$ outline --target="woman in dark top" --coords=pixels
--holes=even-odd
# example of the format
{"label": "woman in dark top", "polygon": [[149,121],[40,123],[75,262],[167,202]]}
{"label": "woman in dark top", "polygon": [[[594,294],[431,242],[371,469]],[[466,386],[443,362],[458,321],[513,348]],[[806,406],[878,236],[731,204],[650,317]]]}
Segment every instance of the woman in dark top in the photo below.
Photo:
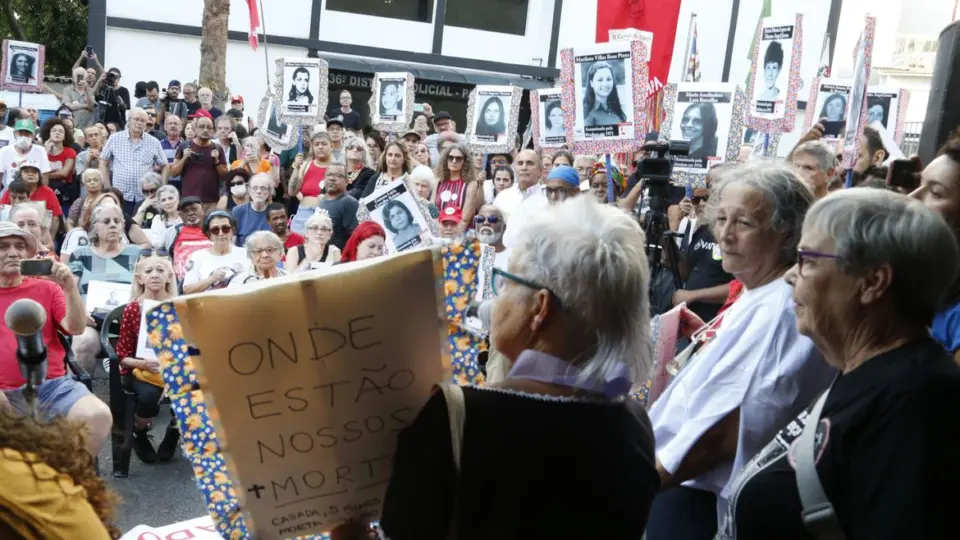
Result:
{"label": "woman in dark top", "polygon": [[228,180],[227,184],[222,191],[220,199],[216,209],[231,211],[236,206],[249,202],[249,182],[251,175],[249,172],[241,168],[229,170],[226,177]]}
{"label": "woman in dark top", "polygon": [[448,410],[442,393],[435,394],[400,436],[380,522],[384,535],[392,540],[499,539],[642,539],[651,502],[660,485],[653,458],[653,439],[649,420],[640,405],[624,399],[635,381],[645,380],[651,364],[651,342],[647,295],[648,273],[639,224],[624,213],[580,196],[532,217],[523,243],[514,247],[508,272],[495,269],[491,335],[497,349],[514,364],[505,381],[486,387],[465,387],[465,425],[459,473],[454,463]]}
{"label": "woman in dark top", "polygon": [[[942,298],[960,271],[958,244],[945,222],[921,204],[885,190],[855,189],[835,193],[812,206],[805,219],[796,265],[786,277],[794,289],[798,331],[814,340],[829,364],[841,370],[818,413],[814,404],[787,425],[729,484],[729,515],[717,538],[723,540],[841,538],[863,540],[956,538],[954,511],[960,506],[960,461],[955,457],[960,438],[954,426],[960,416],[960,369],[927,331]],[[835,524],[843,536],[812,535],[802,520],[797,477],[818,479],[835,513]],[[805,446],[800,437],[810,422],[816,429],[814,440]]]}
{"label": "woman in dark top", "polygon": [[343,143],[348,180],[348,193],[358,200],[362,197],[368,183],[376,174],[375,169],[376,165],[363,138],[355,136],[347,136]]}
{"label": "woman in dark top", "polygon": [[333,226],[331,218],[325,210],[319,209],[305,222],[305,243],[291,248],[286,252],[285,267],[291,273],[317,269],[332,265],[340,260],[341,253],[339,249],[330,242],[332,236]]}

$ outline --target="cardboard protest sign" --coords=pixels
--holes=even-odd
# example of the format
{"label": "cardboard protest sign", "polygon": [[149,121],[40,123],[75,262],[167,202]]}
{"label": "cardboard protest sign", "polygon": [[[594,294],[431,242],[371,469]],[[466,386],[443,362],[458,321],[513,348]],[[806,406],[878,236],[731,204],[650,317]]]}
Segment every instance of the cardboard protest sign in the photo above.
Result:
{"label": "cardboard protest sign", "polygon": [[302,274],[258,282],[243,287],[181,297],[173,302],[185,339],[200,350],[202,356],[192,356],[198,381],[251,536],[262,539],[302,536],[328,531],[351,518],[372,519],[378,516],[390,474],[396,434],[411,422],[429,395],[432,385],[443,380],[449,362],[439,249],[413,251],[383,258],[337,266],[321,276]]}

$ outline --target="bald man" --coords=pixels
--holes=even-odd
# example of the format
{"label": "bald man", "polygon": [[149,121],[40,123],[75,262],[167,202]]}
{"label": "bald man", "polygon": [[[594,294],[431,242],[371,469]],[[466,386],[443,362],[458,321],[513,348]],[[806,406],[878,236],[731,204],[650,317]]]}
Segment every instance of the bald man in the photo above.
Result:
{"label": "bald man", "polygon": [[493,202],[505,215],[512,225],[505,231],[503,241],[505,246],[510,248],[518,243],[520,231],[527,220],[548,205],[548,201],[543,191],[543,187],[540,183],[542,175],[541,157],[534,150],[524,150],[518,154],[513,163],[516,179],[514,185],[500,193]]}
{"label": "bald man", "polygon": [[160,142],[155,138],[146,134],[145,129],[148,118],[144,108],[133,108],[130,112],[130,116],[125,130],[116,133],[110,137],[101,152],[99,166],[105,187],[115,187],[122,192],[124,199],[124,212],[133,215],[144,198],[139,182],[145,173],[153,171],[168,176],[168,162]]}

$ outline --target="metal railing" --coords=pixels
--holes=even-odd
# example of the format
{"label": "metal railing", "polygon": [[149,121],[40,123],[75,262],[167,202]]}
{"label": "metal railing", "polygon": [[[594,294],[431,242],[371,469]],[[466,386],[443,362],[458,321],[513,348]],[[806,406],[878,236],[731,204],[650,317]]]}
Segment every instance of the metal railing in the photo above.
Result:
{"label": "metal railing", "polygon": [[901,147],[902,152],[908,157],[918,153],[920,137],[923,125],[923,122],[907,122],[904,124],[903,137]]}

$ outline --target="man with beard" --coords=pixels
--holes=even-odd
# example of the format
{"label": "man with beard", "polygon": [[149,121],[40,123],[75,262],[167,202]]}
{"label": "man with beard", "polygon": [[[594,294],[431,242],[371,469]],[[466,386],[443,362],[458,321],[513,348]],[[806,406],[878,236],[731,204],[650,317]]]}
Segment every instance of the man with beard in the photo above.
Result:
{"label": "man with beard", "polygon": [[220,198],[220,179],[227,174],[227,159],[218,145],[213,143],[213,121],[208,112],[202,110],[197,113],[194,123],[196,133],[194,139],[183,145],[176,151],[174,163],[170,167],[170,176],[181,176],[182,196],[196,196],[203,202],[205,214],[213,211]]}
{"label": "man with beard", "polygon": [[305,240],[303,236],[290,230],[288,225],[289,217],[284,203],[275,202],[267,205],[267,220],[271,231],[279,237],[284,243],[284,254],[290,249],[304,244]]}
{"label": "man with beard", "polygon": [[237,233],[237,245],[243,246],[246,238],[255,232],[270,230],[271,227],[267,220],[267,208],[272,187],[272,181],[268,175],[261,173],[252,176],[249,183],[250,201],[241,205],[235,206],[231,212],[236,223]]}
{"label": "man with beard", "polygon": [[494,203],[513,224],[505,233],[503,241],[507,247],[511,247],[519,241],[518,234],[526,220],[547,206],[548,201],[544,193],[543,186],[539,183],[542,175],[541,158],[534,150],[524,150],[517,155],[514,161],[514,165],[516,172],[516,181],[513,186],[501,192],[496,198]]}
{"label": "man with beard", "polygon": [[343,161],[333,161],[328,165],[324,181],[324,196],[320,199],[318,207],[327,211],[333,224],[333,231],[330,242],[341,250],[358,225],[357,214],[359,203],[355,198],[346,193],[347,185],[346,167]]}
{"label": "man with beard", "polygon": [[213,243],[203,232],[202,225],[204,214],[202,203],[198,197],[192,196],[186,196],[180,202],[178,208],[182,223],[168,228],[166,232],[165,247],[172,260],[178,285],[182,283],[186,272],[188,260],[194,252],[211,247]]}
{"label": "man with beard", "polygon": [[[506,270],[510,251],[503,243],[503,238],[506,227],[506,221],[503,212],[494,205],[483,205],[474,220],[478,240],[483,244],[491,247],[494,258],[494,267]],[[483,253],[487,253],[486,248]]]}

